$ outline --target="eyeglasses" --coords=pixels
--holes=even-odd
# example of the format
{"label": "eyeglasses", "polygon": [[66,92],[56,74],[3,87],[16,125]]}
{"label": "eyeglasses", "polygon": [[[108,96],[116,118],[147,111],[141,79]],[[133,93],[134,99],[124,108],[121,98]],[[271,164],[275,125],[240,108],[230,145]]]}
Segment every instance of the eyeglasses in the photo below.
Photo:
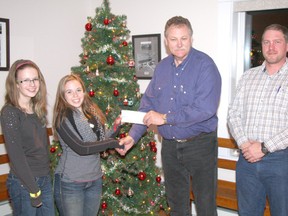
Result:
{"label": "eyeglasses", "polygon": [[30,85],[32,82],[35,86],[35,84],[39,84],[40,80],[39,78],[35,78],[33,79],[26,79],[21,81],[17,81],[20,83],[24,85]]}

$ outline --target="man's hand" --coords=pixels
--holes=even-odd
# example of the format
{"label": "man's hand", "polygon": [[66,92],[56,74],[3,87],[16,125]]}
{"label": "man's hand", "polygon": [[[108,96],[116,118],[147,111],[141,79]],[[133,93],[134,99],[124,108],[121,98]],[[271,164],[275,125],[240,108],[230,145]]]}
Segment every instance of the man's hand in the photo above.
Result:
{"label": "man's hand", "polygon": [[164,116],[165,115],[154,111],[149,111],[149,113],[148,111],[144,117],[143,121],[146,126],[149,127],[151,125],[161,125],[165,124]]}
{"label": "man's hand", "polygon": [[251,144],[252,143],[248,141],[244,143],[240,146],[240,148],[242,151],[246,148],[248,148]]}
{"label": "man's hand", "polygon": [[124,148],[125,149],[122,149],[116,148],[116,150],[120,155],[124,156],[131,147],[132,149],[132,145],[133,146],[135,142],[133,138],[132,137],[128,135],[129,136],[123,137],[125,138],[120,139],[119,144],[121,145],[125,145]]}
{"label": "man's hand", "polygon": [[242,144],[241,147],[242,153],[244,157],[248,162],[253,163],[257,162],[261,160],[265,154],[261,151],[261,143],[257,141],[250,141],[250,145],[246,146],[242,148]]}

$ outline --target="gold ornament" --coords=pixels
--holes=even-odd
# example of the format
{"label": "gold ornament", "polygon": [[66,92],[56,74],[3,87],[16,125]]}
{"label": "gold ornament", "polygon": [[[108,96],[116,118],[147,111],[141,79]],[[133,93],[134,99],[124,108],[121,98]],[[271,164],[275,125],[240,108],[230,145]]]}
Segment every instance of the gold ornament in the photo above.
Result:
{"label": "gold ornament", "polygon": [[145,146],[142,142],[140,148],[141,151],[145,150]]}

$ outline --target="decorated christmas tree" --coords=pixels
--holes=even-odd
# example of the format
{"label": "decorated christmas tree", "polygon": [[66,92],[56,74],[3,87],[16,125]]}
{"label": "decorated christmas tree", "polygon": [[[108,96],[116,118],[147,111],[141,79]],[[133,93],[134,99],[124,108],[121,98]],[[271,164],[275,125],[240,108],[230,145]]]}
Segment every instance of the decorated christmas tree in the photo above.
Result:
{"label": "decorated christmas tree", "polygon": [[[111,128],[115,119],[121,112],[121,110],[137,110],[139,106],[141,96],[135,73],[132,44],[129,40],[130,31],[127,29],[126,22],[127,17],[123,15],[117,16],[111,13],[108,0],[104,0],[102,6],[96,9],[96,14],[94,18],[88,16],[85,28],[85,35],[82,41],[83,53],[80,54],[80,66],[72,67],[72,73],[79,75],[84,82],[88,92],[93,101],[95,101],[106,115],[107,119],[107,128]],[[103,174],[103,192],[101,204],[98,215],[157,215],[160,210],[168,211],[165,194],[164,186],[161,180],[161,169],[155,165],[157,148],[153,131],[148,131],[125,157],[121,157],[115,150],[109,150],[101,153],[102,158],[101,163]],[[52,157],[52,165],[56,163],[59,156],[59,144],[54,142],[50,149]],[[118,136],[119,139],[125,137],[132,124],[123,124]]]}

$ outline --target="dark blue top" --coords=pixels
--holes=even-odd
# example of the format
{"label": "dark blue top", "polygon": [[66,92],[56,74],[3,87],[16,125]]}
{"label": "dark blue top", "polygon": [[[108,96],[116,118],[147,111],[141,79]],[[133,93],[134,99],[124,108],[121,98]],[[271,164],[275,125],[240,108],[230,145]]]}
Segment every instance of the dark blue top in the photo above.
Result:
{"label": "dark blue top", "polygon": [[1,111],[1,123],[2,129],[5,139],[5,146],[9,157],[11,168],[11,172],[18,177],[23,185],[31,193],[36,193],[39,191],[39,187],[34,177],[42,177],[50,174],[49,148],[46,126],[42,123],[35,113],[33,114],[28,114],[16,107],[11,105],[4,105]]}
{"label": "dark blue top", "polygon": [[[158,130],[161,136],[167,139],[183,139],[200,134],[202,132],[211,132],[217,129],[218,119],[216,114],[219,103],[221,88],[221,77],[217,68],[213,60],[206,54],[191,47],[189,54],[185,59],[177,68],[174,62],[174,57],[170,55],[159,62],[155,70],[154,75],[145,92],[141,100],[139,111],[147,112],[153,110],[160,113],[167,114],[167,125],[158,126]],[[147,129],[146,125],[134,124],[128,134],[132,136],[136,143]]]}

